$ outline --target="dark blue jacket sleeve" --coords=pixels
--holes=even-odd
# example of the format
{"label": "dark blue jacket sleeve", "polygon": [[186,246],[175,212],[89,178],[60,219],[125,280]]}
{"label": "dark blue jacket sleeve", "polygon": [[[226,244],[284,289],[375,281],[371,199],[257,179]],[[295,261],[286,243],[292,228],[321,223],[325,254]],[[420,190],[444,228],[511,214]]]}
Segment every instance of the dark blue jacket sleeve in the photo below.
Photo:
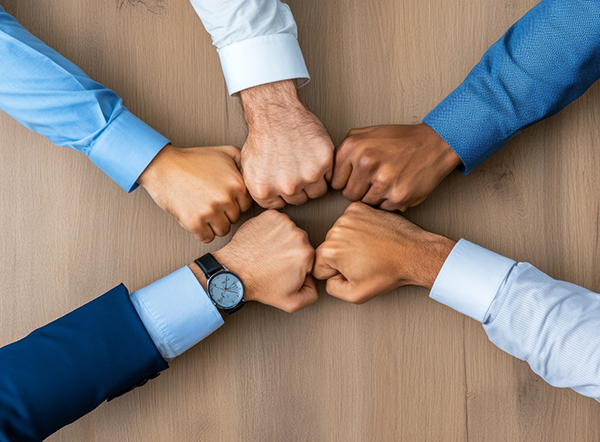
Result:
{"label": "dark blue jacket sleeve", "polygon": [[502,147],[513,136],[524,128],[558,112],[585,92],[600,76],[600,0],[544,0],[531,10],[507,31],[505,35],[486,52],[461,85],[428,114],[423,121],[434,129],[458,154],[464,166],[463,172],[467,173]]}
{"label": "dark blue jacket sleeve", "polygon": [[39,441],[91,411],[105,400],[144,383],[168,366],[157,350],[132,305],[126,287],[120,285],[102,296],[47,325],[36,330],[21,340],[0,349],[0,441]]}

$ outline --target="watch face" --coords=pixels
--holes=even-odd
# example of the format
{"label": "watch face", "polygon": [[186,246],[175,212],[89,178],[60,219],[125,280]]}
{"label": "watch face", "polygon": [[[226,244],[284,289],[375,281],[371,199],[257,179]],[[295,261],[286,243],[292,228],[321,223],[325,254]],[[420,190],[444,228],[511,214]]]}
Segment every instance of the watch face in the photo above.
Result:
{"label": "watch face", "polygon": [[226,271],[221,271],[211,277],[208,286],[210,296],[217,305],[219,307],[225,309],[231,308],[237,305],[243,298],[244,290],[241,280],[237,276],[230,272]]}

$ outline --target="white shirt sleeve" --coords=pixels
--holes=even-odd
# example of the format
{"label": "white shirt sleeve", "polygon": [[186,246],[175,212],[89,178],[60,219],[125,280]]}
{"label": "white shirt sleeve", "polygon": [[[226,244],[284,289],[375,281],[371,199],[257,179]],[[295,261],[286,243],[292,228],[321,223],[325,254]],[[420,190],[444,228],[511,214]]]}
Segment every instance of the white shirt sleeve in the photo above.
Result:
{"label": "white shirt sleeve", "polygon": [[137,312],[149,335],[162,356],[168,362],[186,351],[211,334],[224,323],[221,315],[213,304],[193,273],[188,267],[183,267],[173,273],[130,295],[131,300]]}
{"label": "white shirt sleeve", "polygon": [[490,340],[501,349],[514,356],[527,362],[535,373],[555,387],[571,388],[580,394],[600,400],[600,295],[570,283],[555,280],[529,264],[510,260],[466,241],[461,239],[448,257],[431,291],[431,297],[481,322]]}
{"label": "white shirt sleeve", "polygon": [[299,88],[308,82],[310,78],[297,39],[297,27],[288,5],[278,0],[191,0],[192,5],[210,34],[219,54],[230,95],[254,86],[283,80],[296,79]]}

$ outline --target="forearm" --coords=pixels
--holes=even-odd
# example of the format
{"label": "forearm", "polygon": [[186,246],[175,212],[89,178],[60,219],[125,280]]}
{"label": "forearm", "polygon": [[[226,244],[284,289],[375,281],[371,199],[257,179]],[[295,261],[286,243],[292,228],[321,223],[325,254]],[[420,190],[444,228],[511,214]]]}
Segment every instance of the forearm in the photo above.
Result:
{"label": "forearm", "polygon": [[83,71],[32,35],[13,18],[0,8],[0,53],[2,60],[0,64],[0,108],[28,128],[44,136],[57,145],[66,146],[84,153],[102,170],[127,191],[132,190],[139,175],[168,141],[129,112],[115,93],[90,79]]}
{"label": "forearm", "polygon": [[245,89],[259,85],[289,79],[296,79],[300,87],[308,81],[309,77],[297,39],[297,27],[288,5],[278,0],[228,0],[224,1],[208,0],[190,0],[193,6],[213,40],[213,44],[217,47],[230,94],[233,94]]}
{"label": "forearm", "polygon": [[168,367],[147,334],[132,305],[125,287],[121,285],[74,311],[33,332],[21,340],[0,349],[0,441],[36,441],[44,439],[54,432],[94,409],[103,401],[130,389],[136,385],[147,380]]}
{"label": "forearm", "polygon": [[558,112],[585,92],[600,76],[600,28],[597,24],[597,18],[600,14],[600,2],[593,0],[544,0],[525,15],[497,42],[490,48],[460,86],[427,115],[423,121],[433,128],[458,154],[467,173],[499,149],[513,136],[524,128]]}
{"label": "forearm", "polygon": [[482,323],[491,341],[501,349],[514,356],[527,362],[536,373],[553,386],[571,388],[579,393],[600,400],[600,342],[597,331],[600,327],[600,295],[566,282],[554,280],[529,264],[518,263],[462,239],[451,251],[434,283],[430,297]]}
{"label": "forearm", "polygon": [[483,325],[491,341],[500,348],[510,354],[527,362],[533,371],[554,387],[570,388],[583,395],[588,396],[600,401],[600,340],[597,333],[600,328],[600,295],[567,282],[555,280],[529,264],[519,262],[507,277],[490,307],[489,316]]}

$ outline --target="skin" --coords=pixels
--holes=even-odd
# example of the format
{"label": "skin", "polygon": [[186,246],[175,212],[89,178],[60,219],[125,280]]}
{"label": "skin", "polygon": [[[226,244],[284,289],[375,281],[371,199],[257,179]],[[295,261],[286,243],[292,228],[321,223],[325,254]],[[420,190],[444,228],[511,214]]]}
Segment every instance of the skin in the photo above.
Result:
{"label": "skin", "polygon": [[328,189],[328,183],[332,175],[334,146],[323,124],[300,102],[293,80],[287,80],[263,85],[247,89],[240,92],[248,128],[248,136],[242,150],[241,164],[246,185],[253,199],[264,208],[279,209],[287,204],[300,205],[307,201],[324,195]]}
{"label": "skin", "polygon": [[167,145],[159,153],[138,179],[138,183],[145,188],[158,205],[177,220],[183,227],[195,235],[198,240],[207,243],[212,241],[215,236],[224,236],[229,233],[231,225],[238,221],[242,213],[250,208],[252,201],[245,186],[240,170],[240,150],[233,146],[182,148]]}
{"label": "skin", "polygon": [[377,126],[350,130],[346,138],[336,151],[334,172],[331,184],[334,189],[343,190],[343,194],[349,201],[358,201],[390,211],[403,211],[424,201],[427,197],[448,174],[461,164],[460,158],[436,132],[425,123],[414,125],[399,125]]}
{"label": "skin", "polygon": [[361,304],[377,296],[406,285],[415,285],[431,289],[436,278],[445,260],[456,243],[448,238],[425,231],[400,215],[378,210],[362,203],[352,203],[337,221],[328,233],[325,242],[317,248],[313,274],[316,278],[326,280],[326,291],[332,296],[356,304]]}
{"label": "skin", "polygon": [[[306,232],[297,227],[287,215],[273,210],[268,210],[249,220],[241,226],[228,244],[212,255],[226,268],[238,275],[244,284],[246,301],[256,301],[289,312],[295,312],[317,301],[318,295],[311,273],[314,261],[314,248],[310,245]],[[206,279],[197,265],[193,263],[189,266],[206,290]]]}

